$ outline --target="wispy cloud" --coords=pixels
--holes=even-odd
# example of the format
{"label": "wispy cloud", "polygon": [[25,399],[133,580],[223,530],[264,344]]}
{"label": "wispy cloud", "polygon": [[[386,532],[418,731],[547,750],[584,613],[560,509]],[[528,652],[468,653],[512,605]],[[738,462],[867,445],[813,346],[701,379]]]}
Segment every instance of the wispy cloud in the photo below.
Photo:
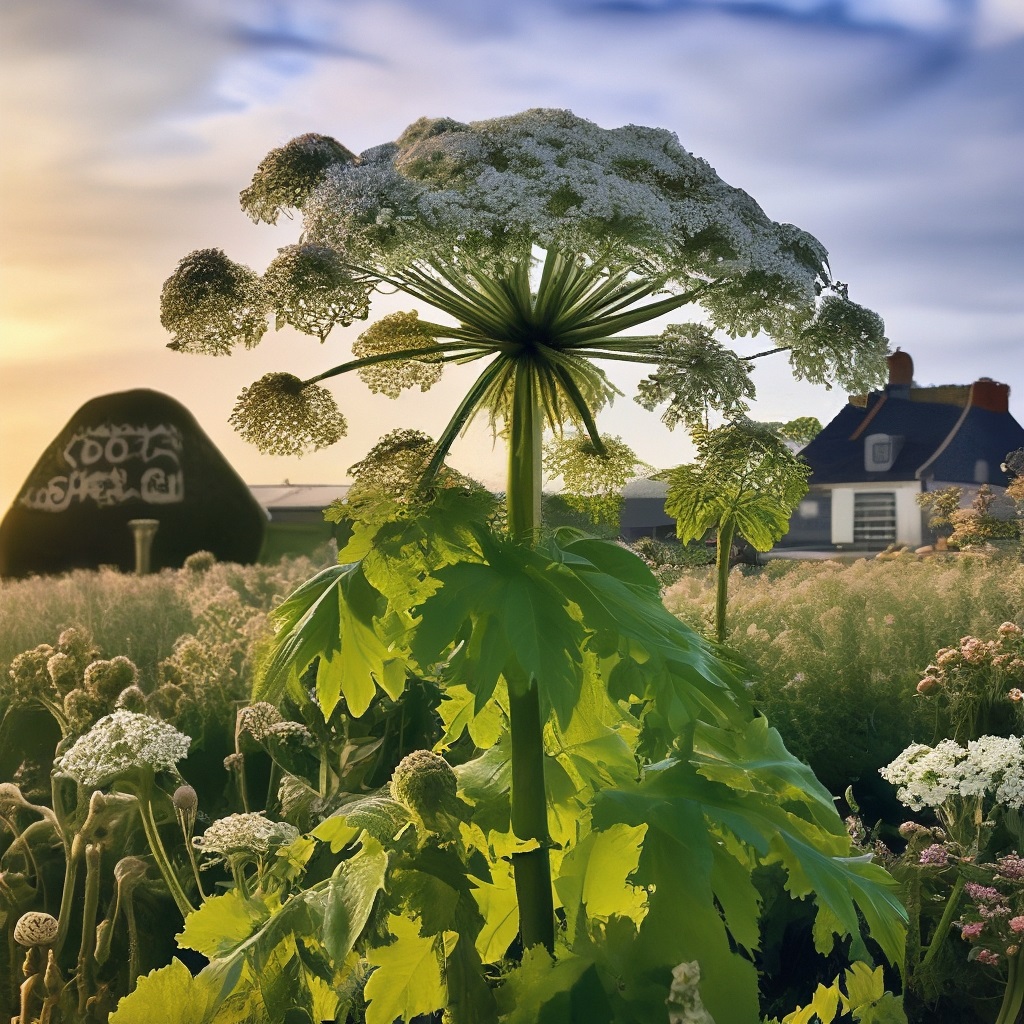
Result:
{"label": "wispy cloud", "polygon": [[[567,107],[606,126],[635,122],[669,127],[728,180],[752,193],[771,216],[811,229],[830,248],[836,275],[851,282],[853,296],[884,314],[892,341],[913,353],[923,379],[937,382],[985,374],[1010,381],[1018,415],[1024,399],[1024,304],[1019,283],[1024,266],[1024,5],[1018,0],[525,0],[512,4],[482,4],[475,0],[9,0],[2,6],[0,103],[5,111],[0,313],[6,329],[0,371],[23,382],[0,406],[0,446],[5,449],[0,505],[4,505],[49,437],[41,424],[57,429],[79,403],[105,390],[155,384],[187,402],[249,480],[336,480],[396,417],[436,431],[443,401],[410,399],[397,408],[342,387],[354,433],[343,449],[288,466],[256,455],[232,438],[224,422],[237,390],[266,369],[320,370],[329,356],[317,345],[283,334],[231,360],[202,364],[166,353],[156,311],[160,285],[181,255],[194,248],[218,244],[259,268],[299,230],[253,228],[236,206],[237,194],[266,150],[305,130],[328,132],[356,151],[391,138],[422,113],[472,120],[535,106]],[[759,370],[762,418],[777,418],[793,408],[828,417],[843,397],[788,383],[781,364]],[[681,446],[626,401],[615,407],[606,426],[631,440],[655,463]],[[468,441],[465,457],[486,468],[487,438]]]}

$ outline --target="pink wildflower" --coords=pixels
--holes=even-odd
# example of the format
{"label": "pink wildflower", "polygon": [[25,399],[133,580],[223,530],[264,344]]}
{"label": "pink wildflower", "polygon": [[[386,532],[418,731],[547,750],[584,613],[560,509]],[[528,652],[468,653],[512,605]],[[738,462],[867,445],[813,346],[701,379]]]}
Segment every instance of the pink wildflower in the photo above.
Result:
{"label": "pink wildflower", "polygon": [[986,919],[990,919],[998,917],[1008,917],[1012,912],[1010,907],[1004,904],[999,904],[994,906],[980,906],[978,909],[979,914]]}
{"label": "pink wildflower", "polygon": [[976,958],[978,962],[990,965],[998,965],[1000,961],[999,955],[986,949],[979,950]]}
{"label": "pink wildflower", "polygon": [[1007,879],[1018,880],[1024,878],[1024,859],[1016,854],[1009,854],[998,859],[997,864],[997,871],[999,875]]}
{"label": "pink wildflower", "polygon": [[1024,629],[1012,622],[1004,622],[997,628],[997,633],[1002,636],[1019,636],[1024,634]]}
{"label": "pink wildflower", "polygon": [[968,882],[965,886],[966,891],[972,899],[978,902],[999,902],[1002,898],[1002,894],[994,888],[985,886],[972,882]]}
{"label": "pink wildflower", "polygon": [[1015,687],[1010,689],[1007,696],[1010,701],[1017,702],[1024,700],[1024,693],[1018,688]]}
{"label": "pink wildflower", "polygon": [[979,664],[985,661],[988,650],[988,645],[976,637],[966,637],[961,643],[961,653],[966,661],[971,664]]}
{"label": "pink wildflower", "polygon": [[1008,923],[1011,930],[1016,934],[1020,934],[1024,933],[1024,914],[1010,919]]}
{"label": "pink wildflower", "polygon": [[971,940],[978,938],[981,934],[984,928],[984,922],[979,921],[961,925],[961,935],[964,939]]}
{"label": "pink wildflower", "polygon": [[940,844],[932,844],[921,852],[919,859],[919,863],[923,864],[941,866],[947,865],[949,861],[948,852],[944,846]]}
{"label": "pink wildflower", "polygon": [[924,695],[931,692],[939,686],[939,679],[931,674],[923,678],[916,686],[917,693]]}

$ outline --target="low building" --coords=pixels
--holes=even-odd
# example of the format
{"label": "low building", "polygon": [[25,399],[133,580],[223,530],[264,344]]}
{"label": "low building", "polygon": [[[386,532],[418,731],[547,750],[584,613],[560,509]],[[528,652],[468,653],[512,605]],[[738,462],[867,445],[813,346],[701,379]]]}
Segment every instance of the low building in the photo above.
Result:
{"label": "low building", "polygon": [[919,494],[956,485],[975,492],[982,483],[1001,493],[1009,481],[1000,466],[1009,452],[1024,447],[1024,430],[1009,412],[1009,386],[983,376],[970,385],[919,387],[913,383],[913,360],[898,348],[889,358],[889,381],[883,390],[851,397],[846,407],[800,452],[810,465],[809,491],[792,516],[789,532],[779,547],[879,550],[893,543],[917,546],[932,539],[925,524],[926,518],[916,499]]}
{"label": "low building", "polygon": [[[283,553],[305,553],[337,536],[336,525],[324,521],[323,510],[335,500],[343,500],[349,491],[349,485],[294,485],[286,483],[278,485],[251,485],[249,489],[266,514],[269,526],[262,559],[271,560]],[[667,483],[637,478],[625,485],[620,522],[620,535],[627,541],[650,535],[662,539],[675,537],[675,521],[664,512]],[[568,508],[556,507],[549,510],[553,523],[572,522],[587,527],[586,517],[574,516]]]}

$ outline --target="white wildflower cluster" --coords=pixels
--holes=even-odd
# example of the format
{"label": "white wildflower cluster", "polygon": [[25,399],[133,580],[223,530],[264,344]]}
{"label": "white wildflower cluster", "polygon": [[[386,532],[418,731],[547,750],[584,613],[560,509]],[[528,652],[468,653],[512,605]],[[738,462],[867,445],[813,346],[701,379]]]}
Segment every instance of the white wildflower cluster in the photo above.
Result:
{"label": "white wildflower cluster", "polygon": [[779,298],[813,307],[816,286],[825,276],[826,251],[813,237],[794,227],[772,222],[748,194],[725,183],[707,163],[686,151],[670,131],[631,125],[608,130],[564,110],[534,109],[515,115],[465,124],[448,119],[422,119],[410,126],[394,144],[378,146],[353,161],[338,161],[326,170],[323,181],[303,203],[306,239],[344,252],[353,262],[397,268],[411,259],[449,262],[457,250],[497,266],[528,256],[534,245],[649,272],[684,285],[696,278],[755,274]]}
{"label": "white wildflower cluster", "polygon": [[232,814],[212,822],[202,835],[194,837],[192,841],[197,850],[216,861],[236,855],[263,856],[273,848],[289,844],[299,836],[299,830],[288,823],[270,821],[260,811]]}
{"label": "white wildflower cluster", "polygon": [[918,744],[910,745],[892,763],[879,770],[882,777],[897,787],[897,798],[912,810],[920,810],[924,807],[938,808],[952,797],[992,797],[996,803],[1018,809],[1024,806],[1024,742],[1016,737],[981,736],[978,740],[969,741],[966,748],[947,738],[934,747]]}
{"label": "white wildflower cluster", "polygon": [[73,778],[86,788],[100,787],[120,776],[134,770],[156,771],[173,769],[179,761],[187,756],[191,739],[167,723],[147,715],[124,710],[119,710],[102,718],[56,761],[58,769]]}

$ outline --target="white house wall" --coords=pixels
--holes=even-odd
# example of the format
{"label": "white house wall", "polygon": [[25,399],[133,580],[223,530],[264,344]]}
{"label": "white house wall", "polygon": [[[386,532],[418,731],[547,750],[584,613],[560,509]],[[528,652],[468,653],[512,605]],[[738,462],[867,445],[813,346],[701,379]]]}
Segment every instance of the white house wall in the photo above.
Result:
{"label": "white house wall", "polygon": [[921,491],[921,482],[915,481],[864,482],[846,485],[835,485],[831,487],[832,505],[832,544],[837,545],[852,545],[854,541],[854,495],[858,493],[885,492],[895,493],[896,515],[896,542],[917,547],[922,543],[922,511],[915,498]]}

